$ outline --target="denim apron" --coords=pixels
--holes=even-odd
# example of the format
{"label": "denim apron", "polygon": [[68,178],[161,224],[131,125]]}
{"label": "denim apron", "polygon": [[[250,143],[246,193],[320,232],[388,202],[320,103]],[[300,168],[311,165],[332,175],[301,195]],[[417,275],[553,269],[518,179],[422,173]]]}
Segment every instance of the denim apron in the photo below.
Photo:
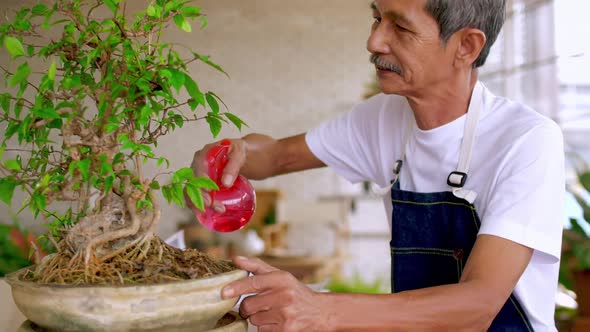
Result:
{"label": "denim apron", "polygon": [[[478,195],[474,192],[463,188],[466,182],[474,139],[480,111],[483,101],[483,86],[479,82],[474,90],[467,116],[457,171],[451,172],[447,180],[452,191],[431,193],[420,193],[401,190],[398,179],[402,168],[407,143],[415,122],[410,116],[410,130],[407,130],[401,159],[396,162],[391,189],[392,211],[391,276],[392,293],[456,283],[460,280],[463,269],[476,240],[481,223],[473,203]],[[534,331],[525,312],[515,296],[511,295],[490,326],[489,331]]]}

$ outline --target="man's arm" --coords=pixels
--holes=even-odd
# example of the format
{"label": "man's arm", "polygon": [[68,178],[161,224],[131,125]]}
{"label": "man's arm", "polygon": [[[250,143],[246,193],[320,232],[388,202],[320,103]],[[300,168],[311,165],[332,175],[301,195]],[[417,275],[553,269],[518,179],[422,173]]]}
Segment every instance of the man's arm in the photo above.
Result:
{"label": "man's arm", "polygon": [[483,331],[487,329],[508,298],[532,257],[533,250],[514,242],[490,235],[480,235],[469,258],[460,283],[392,294],[372,295],[320,293],[313,292],[286,272],[279,271],[258,260],[239,258],[234,261],[238,267],[253,272],[255,276],[235,282],[225,287],[222,294],[226,298],[253,293],[260,295],[246,298],[240,308],[240,314],[249,318],[251,323],[259,327],[259,331],[317,331],[328,332],[373,331]]}
{"label": "man's arm", "polygon": [[507,300],[531,259],[533,250],[529,248],[505,239],[488,235],[480,235],[477,240],[464,270],[460,283],[379,296],[362,295],[326,294],[326,300],[333,305],[329,326],[335,327],[330,331],[398,331],[419,330],[482,331],[486,330]]}
{"label": "man's arm", "polygon": [[243,140],[246,144],[246,159],[240,173],[251,179],[263,179],[274,176],[305,170],[315,168],[327,166],[322,162],[312,153],[307,145],[304,134],[294,136],[277,140],[265,135],[255,134],[251,134],[244,137]]}
{"label": "man's arm", "polygon": [[[258,134],[251,134],[239,139],[232,140],[228,156],[229,160],[223,172],[222,183],[227,187],[231,186],[239,173],[250,179],[260,180],[275,176],[303,170],[327,166],[312,153],[307,145],[304,134],[277,140],[269,136]],[[198,176],[207,176],[207,164],[206,157],[207,153],[217,142],[205,146],[194,154],[192,168]]]}

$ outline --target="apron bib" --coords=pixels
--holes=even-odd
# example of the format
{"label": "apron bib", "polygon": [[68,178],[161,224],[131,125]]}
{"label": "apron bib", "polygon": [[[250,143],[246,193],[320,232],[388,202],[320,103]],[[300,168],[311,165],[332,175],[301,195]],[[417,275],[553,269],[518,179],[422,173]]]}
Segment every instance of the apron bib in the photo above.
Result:
{"label": "apron bib", "polygon": [[[402,158],[396,162],[392,184],[387,190],[391,189],[392,210],[391,269],[391,277],[392,293],[450,284],[458,283],[468,258],[475,243],[481,223],[473,203],[478,195],[474,192],[463,188],[467,179],[475,133],[483,101],[483,87],[479,82],[474,90],[467,116],[457,171],[451,173],[446,180],[452,191],[429,193],[419,193],[401,190],[398,179],[402,168],[407,143],[413,130],[414,122],[410,116],[410,126],[403,143]],[[534,331],[525,312],[515,296],[511,295],[490,326],[489,331]]]}

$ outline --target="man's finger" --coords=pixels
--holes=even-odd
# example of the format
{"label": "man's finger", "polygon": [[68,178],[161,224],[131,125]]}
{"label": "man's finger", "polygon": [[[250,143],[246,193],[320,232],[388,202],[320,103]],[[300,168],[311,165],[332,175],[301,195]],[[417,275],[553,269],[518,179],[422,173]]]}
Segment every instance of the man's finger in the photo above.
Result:
{"label": "man's finger", "polygon": [[222,185],[228,188],[232,186],[246,160],[246,153],[244,143],[240,141],[232,141],[229,151],[228,156],[228,162],[223,172],[222,179]]}
{"label": "man's finger", "polygon": [[[271,291],[249,296],[243,299],[240,305],[239,310],[240,315],[244,318],[247,318],[251,316],[259,313],[268,311],[272,309],[277,300],[276,294]],[[259,325],[265,325],[263,324],[256,324]],[[279,322],[277,320],[275,323]]]}
{"label": "man's finger", "polygon": [[240,268],[255,274],[260,274],[272,272],[280,270],[257,258],[250,258],[242,257],[238,256],[233,260],[236,265]]}
{"label": "man's finger", "polygon": [[258,312],[248,317],[249,320],[251,324],[256,326],[273,325],[277,325],[280,323],[280,319],[281,319],[277,312],[278,311],[261,311],[263,312]]}
{"label": "man's finger", "polygon": [[288,284],[287,278],[290,276],[287,272],[279,271],[253,276],[235,281],[225,286],[222,290],[222,298],[227,299],[237,297],[246,294],[261,293],[276,288],[283,287]]}

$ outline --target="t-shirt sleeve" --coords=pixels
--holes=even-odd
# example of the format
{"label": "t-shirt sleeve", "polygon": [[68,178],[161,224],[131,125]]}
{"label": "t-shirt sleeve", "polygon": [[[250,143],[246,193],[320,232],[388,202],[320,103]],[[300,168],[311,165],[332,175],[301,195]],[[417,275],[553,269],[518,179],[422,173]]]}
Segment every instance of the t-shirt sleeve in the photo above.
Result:
{"label": "t-shirt sleeve", "polygon": [[564,219],[565,189],[565,182],[563,137],[560,129],[555,123],[541,125],[534,128],[522,137],[506,158],[507,162],[500,171],[497,182],[485,213],[482,218],[482,227],[479,233],[498,236],[534,249],[533,259],[545,263],[552,264],[559,261],[561,249],[561,237]]}
{"label": "t-shirt sleeve", "polygon": [[354,107],[352,111],[326,122],[306,133],[306,143],[314,155],[337,173],[352,183],[356,183],[367,180],[377,182],[380,172],[381,162],[380,158],[379,125],[380,119],[383,115],[382,110],[387,100],[383,94],[373,98]]}

